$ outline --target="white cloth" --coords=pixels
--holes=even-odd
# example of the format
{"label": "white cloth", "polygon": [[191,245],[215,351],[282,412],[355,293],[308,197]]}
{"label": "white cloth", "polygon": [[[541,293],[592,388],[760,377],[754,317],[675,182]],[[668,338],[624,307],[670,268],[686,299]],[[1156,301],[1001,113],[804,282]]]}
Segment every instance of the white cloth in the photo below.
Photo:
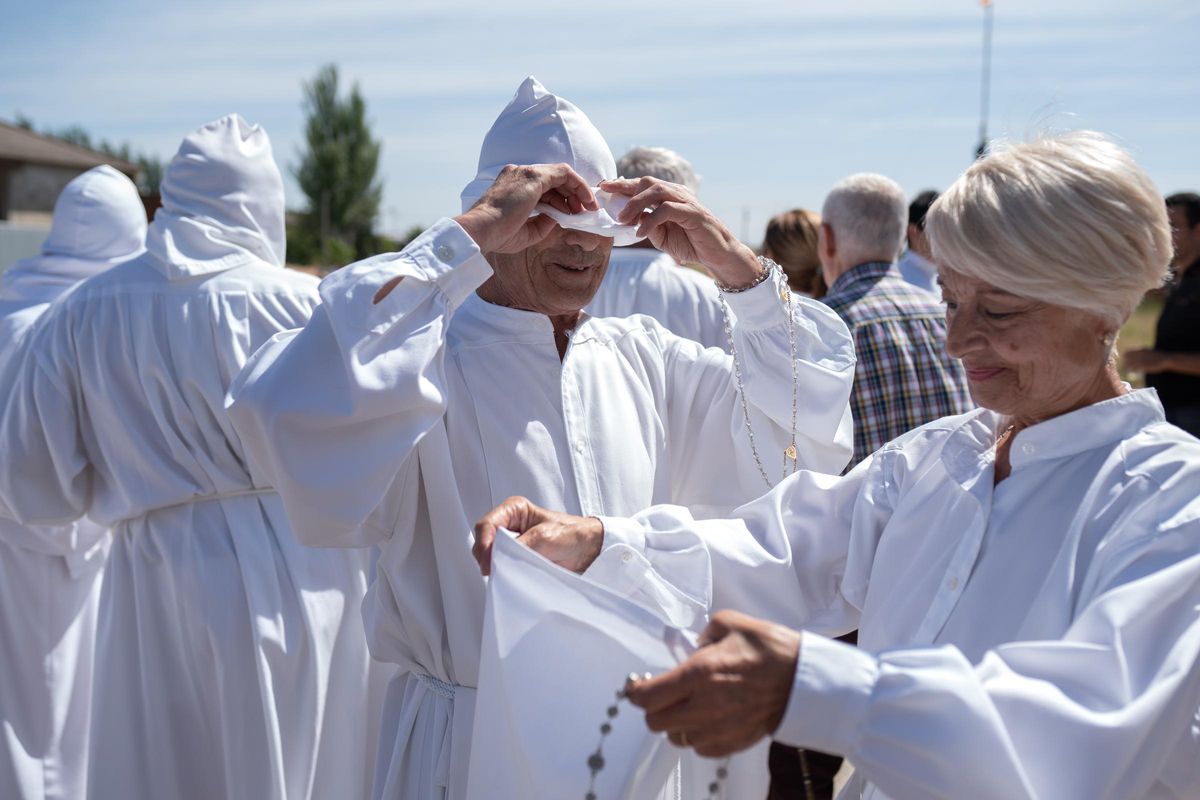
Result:
{"label": "white cloth", "polygon": [[366,726],[373,699],[368,690],[369,655],[355,611],[366,589],[367,551],[321,552],[294,542],[278,496],[245,492],[269,484],[248,466],[224,410],[226,388],[250,352],[276,332],[304,324],[317,300],[315,279],[282,268],[282,251],[268,234],[282,231],[283,187],[265,132],[232,115],[190,134],[164,174],[163,206],[150,229],[147,253],[83,283],[50,309],[33,333],[0,422],[0,498],[25,522],[56,523],[87,515],[115,530],[99,611],[88,792],[95,798],[315,798],[364,796],[370,777],[374,744]]}
{"label": "white cloth", "polygon": [[1142,389],[1023,429],[1013,440],[1010,476],[993,486],[997,414],[983,410],[930,423],[890,443],[841,479],[804,472],[737,512],[732,521],[696,522],[685,510],[661,507],[626,520],[606,520],[606,540],[656,543],[671,537],[682,550],[680,573],[690,577],[696,556],[687,536],[700,536],[711,558],[714,608],[737,608],[811,631],[833,634],[859,627],[859,650],[805,632],[789,706],[776,737],[789,743],[845,754],[858,770],[845,796],[900,800],[935,797],[1117,800],[1200,798],[1200,442],[1166,422],[1154,391]]}
{"label": "white cloth", "polygon": [[[599,182],[617,178],[614,158],[604,138],[582,111],[572,103],[549,92],[531,75],[524,80],[484,137],[476,178],[465,187],[461,194],[462,209],[466,211],[483,195],[506,165],[567,163],[596,191]],[[636,235],[636,226],[618,224],[615,218],[627,202],[626,198],[596,192],[601,209],[567,215],[548,205],[539,205],[536,211],[553,217],[561,227],[576,229],[612,238],[618,246],[632,244],[643,238]]]}
{"label": "white cloth", "polygon": [[927,290],[941,297],[941,290],[937,282],[937,266],[912,249],[906,249],[901,255],[897,262],[898,269],[902,277],[911,284]]}
{"label": "white cloth", "polygon": [[[249,455],[279,491],[298,537],[313,545],[358,547],[377,543],[383,548],[363,615],[375,657],[456,686],[477,687],[485,587],[471,553],[473,523],[510,494],[579,513],[631,513],[653,502],[669,500],[690,505],[702,516],[721,514],[763,490],[749,447],[728,355],[673,336],[645,316],[622,320],[583,318],[560,361],[549,317],[487,303],[473,293],[492,273],[473,241],[453,220],[442,220],[399,253],[379,256],[331,274],[321,285],[322,304],[304,330],[277,336],[251,358],[232,389],[230,414]],[[391,769],[376,787],[377,796],[407,800],[465,796],[468,733],[459,729],[473,692],[460,689],[452,701],[408,682],[408,701],[385,720],[384,749],[392,736]],[[798,308],[796,334],[799,379],[798,444],[801,464],[837,472],[848,458],[851,432],[847,404],[854,363],[848,332],[834,313],[810,301]],[[769,284],[730,297],[741,323],[735,329],[757,442],[769,470],[780,465],[793,410],[784,306]],[[377,305],[372,298],[397,275],[404,279]],[[707,586],[707,572],[693,577]]]}
{"label": "white cloth", "polygon": [[671,256],[651,248],[613,247],[607,271],[595,296],[585,310],[594,317],[623,317],[645,313],[674,334],[698,342],[706,347],[717,347],[727,351],[728,345],[717,289],[713,280],[705,274],[678,264]]}
{"label": "white cloth", "polygon": [[[25,800],[80,797],[85,794],[95,628],[103,565],[109,542],[105,529],[85,518],[62,526],[28,526],[0,516],[0,797]],[[40,255],[18,262],[0,277],[0,375],[20,358],[21,346],[30,328],[52,302],[78,282],[142,251],[146,227],[145,211],[133,182],[109,166],[100,166],[74,178],[56,200],[51,232]]]}
{"label": "white cloth", "polygon": [[[629,674],[666,671],[695,650],[694,640],[674,626],[689,625],[706,611],[695,600],[677,593],[667,584],[655,581],[649,562],[628,547],[611,548],[603,557],[618,562],[635,560],[648,577],[638,597],[628,598],[585,576],[579,576],[550,562],[518,542],[509,531],[499,531],[494,545],[485,616],[479,687],[474,720],[468,797],[495,800],[553,800],[582,797],[590,790],[607,799],[643,800],[706,796],[718,764],[702,761],[698,785],[681,786],[680,755],[688,753],[671,747],[665,737],[649,733],[639,709],[614,699]],[[604,763],[591,786],[588,760],[600,740]],[[601,741],[600,724],[613,726]],[[607,709],[615,706],[618,714],[610,716]],[[765,785],[755,795],[765,796]]]}

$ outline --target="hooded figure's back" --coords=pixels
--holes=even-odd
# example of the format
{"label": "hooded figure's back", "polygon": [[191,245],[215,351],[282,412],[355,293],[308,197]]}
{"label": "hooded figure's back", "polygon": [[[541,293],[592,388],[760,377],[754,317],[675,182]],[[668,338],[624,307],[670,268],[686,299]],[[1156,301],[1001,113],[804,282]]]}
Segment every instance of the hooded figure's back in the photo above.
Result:
{"label": "hooded figure's back", "polygon": [[[14,446],[0,467],[0,499],[27,521],[61,521],[84,513],[115,530],[100,618],[106,634],[98,644],[89,791],[93,796],[288,798],[362,796],[369,786],[368,656],[356,609],[365,589],[366,554],[310,550],[296,544],[277,497],[248,464],[223,408],[226,390],[250,354],[274,334],[304,325],[318,300],[315,278],[284,268],[283,183],[264,130],[229,115],[188,135],[164,174],[162,207],[149,228],[146,253],[85,282],[49,310],[31,339],[35,363],[22,368],[0,435]],[[328,703],[344,707],[326,714]]]}

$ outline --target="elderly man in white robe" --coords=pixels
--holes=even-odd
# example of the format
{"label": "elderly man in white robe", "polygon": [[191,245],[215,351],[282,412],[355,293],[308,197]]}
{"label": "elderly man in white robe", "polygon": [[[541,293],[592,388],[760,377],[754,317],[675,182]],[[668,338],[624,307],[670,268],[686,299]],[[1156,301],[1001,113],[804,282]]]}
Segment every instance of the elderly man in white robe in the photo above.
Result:
{"label": "elderly man in white robe", "polygon": [[[30,526],[0,517],[0,797],[23,800],[85,797],[92,688],[93,651],[102,574],[110,538],[104,528],[85,518],[61,526]],[[13,264],[0,278],[0,375],[19,357],[23,340],[49,305],[80,282],[142,252],[147,227],[145,208],[132,181],[107,164],[88,171],[68,182],[55,203],[52,227],[40,254]]]}
{"label": "elderly man in white robe", "polygon": [[[648,241],[642,241],[612,249],[605,275],[598,290],[586,309],[588,314],[599,317],[644,314],[652,317],[671,332],[710,347],[729,348],[725,319],[727,313],[722,307],[719,292],[711,278],[702,272],[682,265]],[[681,185],[694,195],[698,191],[699,179],[689,162],[673,151],[659,147],[635,147],[615,162],[618,175],[623,178],[650,177]]]}
{"label": "elderly man in white robe", "polygon": [[163,203],[149,229],[145,253],[81,284],[46,313],[28,341],[0,422],[0,499],[25,523],[61,523],[86,514],[114,531],[100,603],[88,780],[88,796],[99,798],[243,798],[247,800],[360,797],[368,792],[373,752],[368,650],[356,611],[366,590],[366,551],[316,551],[296,543],[271,484],[249,466],[225,413],[225,392],[247,356],[276,332],[305,324],[317,300],[315,279],[284,268],[284,187],[265,131],[233,114],[187,135],[161,182]]}
{"label": "elderly man in white robe", "polygon": [[[827,308],[780,295],[778,272],[769,271],[682,187],[651,180],[606,182],[616,175],[609,146],[579,109],[528,79],[496,122],[504,137],[484,139],[478,177],[463,191],[463,214],[437,223],[398,254],[382,255],[340,270],[321,283],[322,303],[305,329],[277,336],[251,359],[233,388],[230,414],[248,452],[279,492],[298,537],[314,546],[380,546],[382,552],[364,612],[373,654],[403,669],[388,691],[375,796],[405,800],[464,800],[486,590],[471,555],[472,521],[506,496],[521,492],[585,513],[631,512],[655,500],[682,503],[701,516],[716,515],[760,493],[781,464],[837,472],[847,462],[851,433],[847,405],[854,361],[847,330]],[[725,289],[739,321],[732,331],[741,369],[722,351],[674,336],[648,318],[594,319],[581,312],[603,278],[613,237],[632,242],[641,234],[678,259],[705,264]],[[636,570],[652,568],[656,555],[647,560],[606,562],[593,572],[612,586],[631,586]],[[755,766],[765,792],[765,754]],[[640,208],[653,209],[635,231]],[[618,207],[633,194],[623,218]]]}
{"label": "elderly man in white robe", "polygon": [[[628,519],[580,519],[512,499],[481,521],[479,552],[484,565],[497,525],[524,532],[521,539],[578,566],[611,541],[659,551],[659,573],[718,609],[697,653],[676,668],[628,689],[652,729],[712,757],[739,750],[764,736],[847,756],[858,770],[840,797],[870,800],[944,798],[991,800],[1193,800],[1200,791],[1200,441],[1168,422],[1153,389],[1134,390],[1120,379],[1113,356],[1116,333],[1147,291],[1162,284],[1171,254],[1170,231],[1160,193],[1127,152],[1099,135],[1081,131],[1001,148],[974,164],[931,208],[927,222],[948,312],[947,350],[963,362],[978,410],[926,424],[886,445],[840,478],[803,471],[725,520],[699,520],[686,509],[659,505]],[[709,556],[711,585],[696,580],[696,549]],[[825,637],[859,627],[858,649]]]}

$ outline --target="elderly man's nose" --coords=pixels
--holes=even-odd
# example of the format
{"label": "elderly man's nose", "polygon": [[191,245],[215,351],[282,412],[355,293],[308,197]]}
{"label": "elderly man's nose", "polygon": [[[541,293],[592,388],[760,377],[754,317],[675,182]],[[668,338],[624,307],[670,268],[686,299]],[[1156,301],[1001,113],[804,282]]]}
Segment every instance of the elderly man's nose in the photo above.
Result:
{"label": "elderly man's nose", "polygon": [[565,241],[572,245],[588,251],[593,251],[602,246],[605,238],[594,234],[572,229],[566,229],[565,234]]}

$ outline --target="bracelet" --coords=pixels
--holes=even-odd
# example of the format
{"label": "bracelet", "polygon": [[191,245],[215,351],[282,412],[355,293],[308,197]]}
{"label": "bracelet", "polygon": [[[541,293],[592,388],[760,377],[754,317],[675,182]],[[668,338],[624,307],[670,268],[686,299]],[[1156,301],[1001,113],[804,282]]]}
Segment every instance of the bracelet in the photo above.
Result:
{"label": "bracelet", "polygon": [[760,255],[757,259],[759,263],[763,268],[756,278],[750,283],[740,287],[729,287],[713,279],[719,291],[729,294],[744,292],[757,286],[767,280],[778,266],[775,262],[768,258]]}

